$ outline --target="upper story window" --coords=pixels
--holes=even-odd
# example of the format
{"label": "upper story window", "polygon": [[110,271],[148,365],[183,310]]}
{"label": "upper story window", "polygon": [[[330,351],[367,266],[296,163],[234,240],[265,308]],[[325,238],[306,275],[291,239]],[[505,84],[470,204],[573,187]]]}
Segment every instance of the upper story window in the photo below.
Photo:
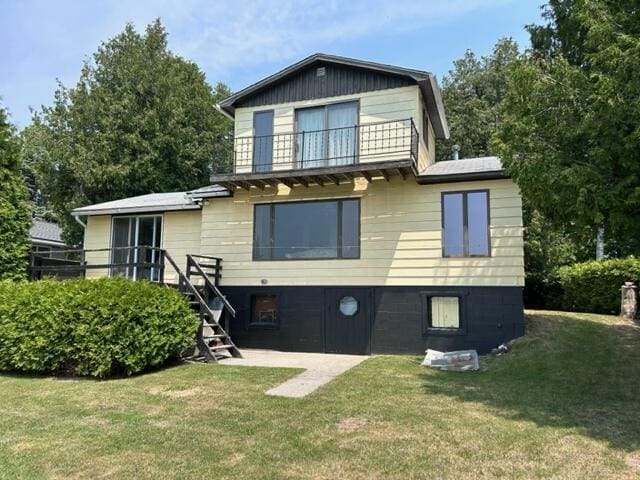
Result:
{"label": "upper story window", "polygon": [[255,172],[263,172],[272,170],[273,156],[273,134],[274,114],[273,110],[254,112],[253,123],[254,136],[253,149],[253,164]]}
{"label": "upper story window", "polygon": [[296,160],[299,168],[312,168],[332,166],[349,165],[355,162],[357,143],[358,101],[330,104],[325,106],[296,109],[295,114],[296,146]]}
{"label": "upper story window", "polygon": [[461,257],[490,256],[489,207],[489,191],[447,192],[442,194],[443,257]]}
{"label": "upper story window", "polygon": [[345,199],[341,200],[296,202],[265,204],[256,205],[254,213],[254,239],[253,256],[257,260],[358,258],[360,254],[360,201],[356,199]]}
{"label": "upper story window", "polygon": [[422,129],[422,134],[426,148],[429,149],[429,124],[428,113],[426,109],[427,108],[423,108]]}

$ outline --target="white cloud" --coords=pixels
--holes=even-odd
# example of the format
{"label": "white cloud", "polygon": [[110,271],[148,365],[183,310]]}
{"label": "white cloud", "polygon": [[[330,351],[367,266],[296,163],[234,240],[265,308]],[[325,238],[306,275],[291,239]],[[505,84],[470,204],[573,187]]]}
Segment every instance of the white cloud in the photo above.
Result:
{"label": "white cloud", "polygon": [[0,95],[13,113],[15,121],[24,126],[29,120],[28,107],[51,103],[56,77],[68,85],[74,85],[84,59],[90,57],[101,42],[119,33],[128,20],[141,30],[159,16],[169,32],[169,46],[175,52],[196,62],[212,82],[222,78],[233,87],[239,87],[269,71],[300,59],[313,52],[338,53],[350,44],[375,43],[375,36],[439,26],[464,14],[521,0],[217,0],[116,0],[93,2],[33,0],[27,2],[10,3],[0,16],[0,42],[10,47],[0,58]]}
{"label": "white cloud", "polygon": [[[295,60],[312,52],[329,48],[335,43],[358,39],[368,35],[385,34],[426,27],[429,23],[444,21],[480,8],[508,3],[508,0],[399,0],[367,1],[329,0],[325,1],[295,0],[225,0],[213,2],[204,0],[190,0],[175,3],[168,1],[136,4],[139,20],[148,23],[150,10],[161,16],[170,33],[170,45],[177,52],[195,61],[206,71],[220,76],[236,67],[249,68],[254,65]],[[138,28],[143,26],[141,22],[136,21]],[[128,11],[130,15],[136,16],[135,12]]]}

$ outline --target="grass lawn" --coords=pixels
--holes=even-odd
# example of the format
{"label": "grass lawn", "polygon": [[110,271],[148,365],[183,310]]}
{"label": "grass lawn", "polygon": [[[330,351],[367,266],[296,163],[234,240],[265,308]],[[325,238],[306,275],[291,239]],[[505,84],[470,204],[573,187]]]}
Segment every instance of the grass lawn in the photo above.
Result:
{"label": "grass lawn", "polygon": [[532,311],[528,317],[528,333],[506,356],[482,358],[483,371],[472,373],[437,372],[419,366],[419,357],[373,357],[304,399],[266,397],[263,392],[297,373],[291,370],[204,365],[182,365],[134,378],[106,381],[73,381],[5,375],[0,377],[0,478],[367,478],[630,478],[640,478],[640,329],[608,316]]}

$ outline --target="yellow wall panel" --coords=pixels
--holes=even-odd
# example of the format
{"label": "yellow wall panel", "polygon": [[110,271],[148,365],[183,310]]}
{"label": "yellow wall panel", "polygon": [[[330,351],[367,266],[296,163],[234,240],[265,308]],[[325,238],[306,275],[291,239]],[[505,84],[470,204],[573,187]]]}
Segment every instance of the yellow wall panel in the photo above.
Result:
{"label": "yellow wall panel", "polygon": [[[338,186],[287,188],[240,191],[232,198],[212,199],[203,207],[200,250],[203,254],[223,257],[223,285],[261,285],[265,280],[268,285],[448,285],[523,286],[524,280],[521,204],[518,190],[511,180],[498,180],[421,186],[410,180],[393,179],[390,183],[381,180],[368,183],[364,180]],[[350,197],[361,198],[361,259],[320,260],[252,261],[253,233],[253,206],[258,203]],[[440,193],[447,191],[473,190],[490,189],[491,256],[480,258],[442,258]]]}

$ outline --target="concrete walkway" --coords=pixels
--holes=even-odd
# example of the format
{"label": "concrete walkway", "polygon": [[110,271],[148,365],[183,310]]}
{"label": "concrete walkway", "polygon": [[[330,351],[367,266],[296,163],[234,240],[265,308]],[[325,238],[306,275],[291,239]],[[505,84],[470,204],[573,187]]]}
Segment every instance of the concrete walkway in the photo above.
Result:
{"label": "concrete walkway", "polygon": [[267,391],[268,395],[298,398],[303,397],[370,357],[358,355],[347,355],[316,353],[284,352],[269,350],[242,349],[243,358],[230,358],[220,361],[225,365],[264,367],[303,368],[306,370],[282,384]]}

